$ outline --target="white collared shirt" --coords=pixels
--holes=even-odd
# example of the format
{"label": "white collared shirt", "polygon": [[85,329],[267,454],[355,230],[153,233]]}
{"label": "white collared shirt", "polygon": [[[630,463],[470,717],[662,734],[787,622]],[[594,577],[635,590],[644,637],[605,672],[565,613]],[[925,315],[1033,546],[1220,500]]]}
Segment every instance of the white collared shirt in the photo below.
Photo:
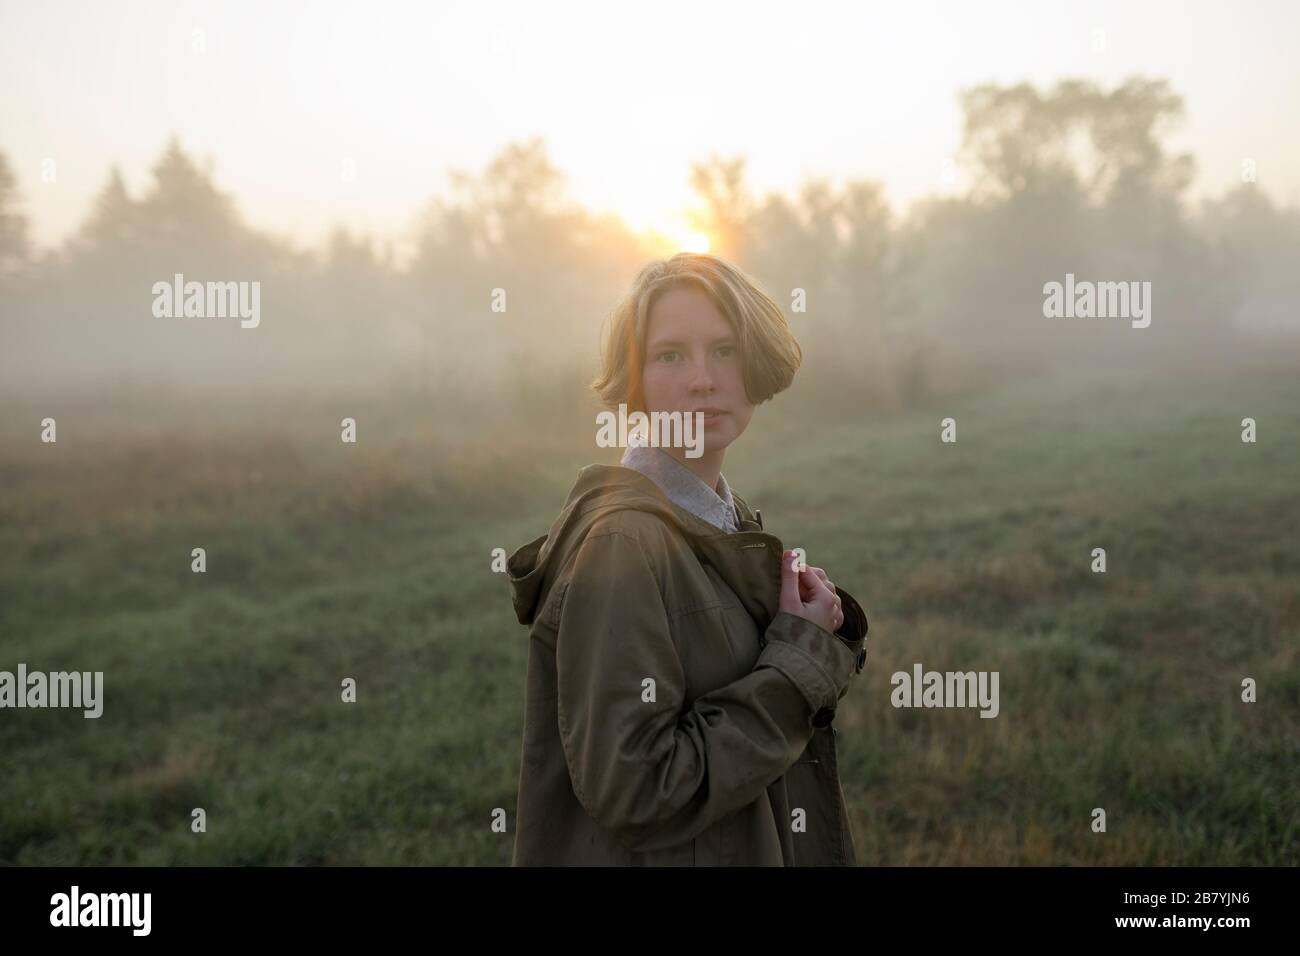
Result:
{"label": "white collared shirt", "polygon": [[652,446],[629,445],[622,458],[621,464],[642,473],[655,482],[674,503],[728,533],[738,532],[739,524],[733,497],[725,478],[720,473],[716,492],[692,471],[663,449]]}

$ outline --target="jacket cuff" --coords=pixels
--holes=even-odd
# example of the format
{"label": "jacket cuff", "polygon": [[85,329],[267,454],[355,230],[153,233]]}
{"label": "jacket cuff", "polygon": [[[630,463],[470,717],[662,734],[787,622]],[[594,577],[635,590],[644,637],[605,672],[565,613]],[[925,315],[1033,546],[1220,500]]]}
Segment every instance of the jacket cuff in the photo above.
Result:
{"label": "jacket cuff", "polygon": [[784,674],[803,694],[812,712],[833,709],[846,690],[850,679],[856,671],[856,652],[842,639],[836,638],[823,628],[806,619],[780,610],[773,619],[767,631],[765,644],[755,667],[770,666]]}
{"label": "jacket cuff", "polygon": [[853,653],[855,658],[855,673],[860,673],[865,665],[865,641],[869,628],[865,612],[853,596],[837,586],[836,591],[841,600],[841,608],[844,618],[842,625],[835,633]]}

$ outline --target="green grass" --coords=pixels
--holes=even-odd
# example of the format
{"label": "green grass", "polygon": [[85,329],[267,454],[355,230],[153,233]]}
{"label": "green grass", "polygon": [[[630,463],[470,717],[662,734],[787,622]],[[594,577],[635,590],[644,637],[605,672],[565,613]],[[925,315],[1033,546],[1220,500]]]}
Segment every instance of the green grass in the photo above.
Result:
{"label": "green grass", "polygon": [[[851,421],[809,413],[796,395],[762,407],[724,470],[772,531],[858,597],[870,616],[869,667],[839,713],[841,772],[863,863],[1297,864],[1300,841],[1300,383],[1296,376],[1155,376],[1115,372],[1019,382],[990,393],[947,399],[907,415]],[[35,443],[37,410],[7,418],[0,453],[0,669],[105,671],[104,717],[57,710],[0,710],[0,862],[27,864],[508,864],[511,853],[526,643],[502,576],[489,571],[492,548],[514,549],[548,527],[580,465],[612,455],[516,421],[483,430],[480,443],[444,443],[418,410],[389,407],[383,439],[344,447],[304,416],[148,429],[61,409],[57,446]],[[890,675],[919,661],[929,670],[999,670],[1001,715],[890,707]],[[1239,421],[1248,414],[1259,422],[1259,443],[1241,444]],[[939,442],[940,418],[957,418],[957,444]],[[208,573],[190,573],[190,548],[207,548]],[[1091,548],[1107,548],[1108,573],[1090,573]],[[1259,682],[1258,703],[1239,701],[1244,676]],[[358,703],[340,702],[342,678],[357,679]],[[1090,831],[1092,808],[1106,808],[1108,833]],[[207,833],[190,832],[192,808],[207,810]],[[493,808],[506,810],[511,832],[492,832]]]}

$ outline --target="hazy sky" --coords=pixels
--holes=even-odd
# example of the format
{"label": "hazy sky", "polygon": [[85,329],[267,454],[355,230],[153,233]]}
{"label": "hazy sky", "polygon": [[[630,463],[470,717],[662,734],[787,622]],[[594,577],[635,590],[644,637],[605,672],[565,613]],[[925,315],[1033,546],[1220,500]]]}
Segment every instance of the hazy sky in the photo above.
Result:
{"label": "hazy sky", "polygon": [[[1198,194],[1217,194],[1239,183],[1242,158],[1255,158],[1260,184],[1281,202],[1300,203],[1300,2],[877,3],[547,3],[221,2],[0,0],[0,148],[14,165],[35,240],[43,245],[62,239],[80,222],[115,162],[137,196],[172,132],[199,159],[212,158],[218,187],[233,194],[248,221],[309,244],[335,223],[397,237],[429,197],[443,190],[448,167],[478,172],[505,144],[541,134],[575,201],[621,215],[636,228],[680,229],[691,160],[745,154],[753,189],[793,191],[805,174],[883,179],[896,206],[945,187],[945,163],[960,141],[957,90],[982,82],[1051,84],[1060,77],[1091,78],[1109,87],[1134,74],[1168,78],[1187,103],[1187,121],[1170,142],[1199,160]],[[55,159],[56,181],[42,182],[42,162]]]}

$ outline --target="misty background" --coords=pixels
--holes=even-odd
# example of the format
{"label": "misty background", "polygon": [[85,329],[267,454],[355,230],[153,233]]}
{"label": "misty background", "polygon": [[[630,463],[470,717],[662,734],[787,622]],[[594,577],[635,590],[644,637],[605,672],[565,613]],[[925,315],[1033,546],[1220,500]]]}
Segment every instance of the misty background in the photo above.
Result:
{"label": "misty background", "polygon": [[[1299,358],[1300,210],[1276,204],[1255,182],[1247,159],[1239,186],[1191,205],[1185,198],[1196,158],[1168,150],[1165,139],[1187,108],[1167,82],[1135,78],[1110,91],[1079,79],[1049,87],[984,85],[960,93],[964,121],[960,162],[972,185],[965,195],[919,200],[903,210],[892,209],[878,180],[808,178],[795,194],[755,195],[746,182],[746,157],[709,157],[690,163],[693,235],[751,272],[783,307],[806,353],[803,396],[841,410],[906,406],[953,387],[1065,366],[1201,364],[1224,370]],[[530,412],[543,392],[550,407],[580,405],[596,364],[600,326],[645,260],[669,253],[608,215],[594,215],[566,197],[565,174],[550,161],[543,137],[506,145],[482,171],[453,173],[454,190],[424,202],[408,262],[396,262],[390,241],[338,228],[320,248],[302,248],[247,225],[237,203],[175,138],[153,166],[150,186],[133,194],[113,168],[75,235],[51,250],[34,249],[13,165],[0,153],[0,378],[9,397],[66,396],[117,387],[248,396],[255,391],[394,390],[456,398],[456,414]],[[1069,274],[1077,280],[1151,282],[1153,322],[1144,330],[1116,318],[1046,319],[1042,287]],[[189,281],[260,281],[261,326],[246,330],[234,319],[156,318],[151,287],[179,272]],[[806,290],[807,312],[792,312],[794,289]],[[491,310],[496,288],[506,290],[507,312]]]}

